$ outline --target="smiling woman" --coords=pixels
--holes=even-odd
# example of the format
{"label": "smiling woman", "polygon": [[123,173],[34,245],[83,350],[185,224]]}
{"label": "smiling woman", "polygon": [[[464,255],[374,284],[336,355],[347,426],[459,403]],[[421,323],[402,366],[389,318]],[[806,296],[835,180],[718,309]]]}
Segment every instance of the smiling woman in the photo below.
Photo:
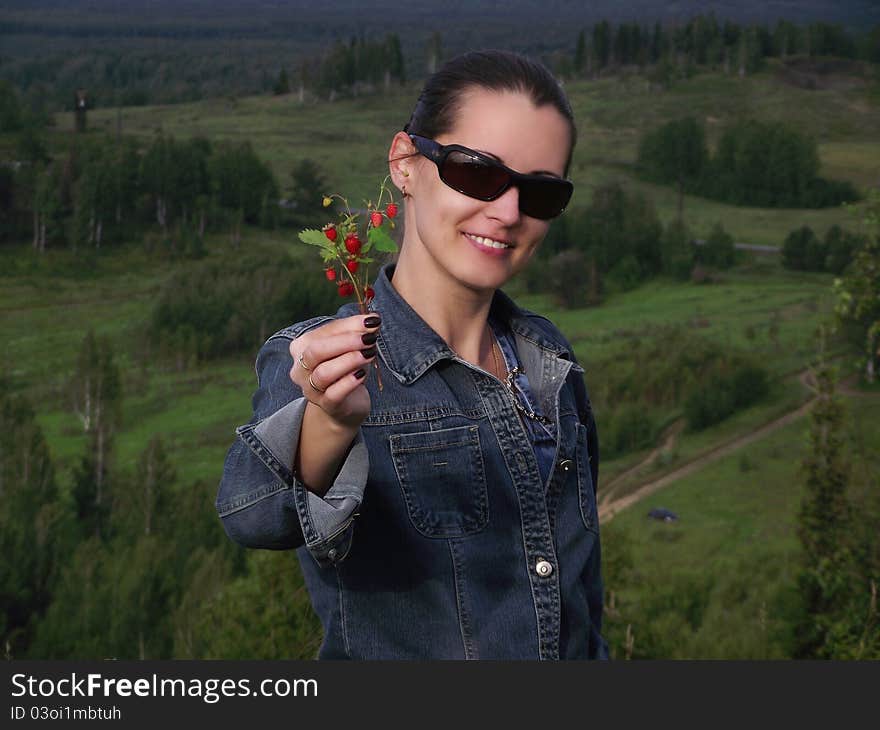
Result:
{"label": "smiling woman", "polygon": [[[558,82],[543,65],[516,53],[488,50],[455,57],[427,81],[409,123],[392,137],[388,155],[391,179],[404,195],[405,234],[398,259],[382,267],[374,284],[373,313],[361,315],[355,302],[291,325],[269,337],[256,358],[259,387],[253,398],[254,414],[228,452],[217,497],[217,509],[229,537],[251,548],[296,549],[308,589],[325,631],[320,658],[408,659],[445,658],[534,659],[608,658],[608,646],[601,634],[603,588],[597,511],[598,437],[583,373],[565,336],[545,317],[520,307],[500,288],[527,265],[546,235],[552,218],[562,214],[574,190],[567,176],[576,134],[570,106]],[[376,359],[389,372],[380,391],[364,372]]]}

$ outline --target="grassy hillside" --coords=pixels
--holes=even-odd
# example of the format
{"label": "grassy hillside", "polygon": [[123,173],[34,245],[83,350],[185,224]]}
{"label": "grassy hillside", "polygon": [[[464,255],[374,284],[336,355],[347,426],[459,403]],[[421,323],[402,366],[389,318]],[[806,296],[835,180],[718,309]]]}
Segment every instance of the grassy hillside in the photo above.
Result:
{"label": "grassy hillside", "polygon": [[[789,640],[788,625],[800,548],[795,533],[795,518],[804,490],[799,468],[807,443],[808,419],[803,419],[780,430],[755,446],[729,456],[647,498],[614,518],[604,529],[604,550],[630,549],[634,571],[625,589],[617,594],[606,622],[617,658],[625,656],[624,635],[628,624],[634,637],[632,657],[756,659],[785,658]],[[880,399],[848,399],[848,432],[861,455],[854,463],[854,480],[862,487],[870,482],[870,475],[880,468],[880,429]],[[674,523],[655,522],[646,516],[655,506],[670,509],[680,518]],[[608,587],[615,590],[614,579]]]}
{"label": "grassy hillside", "polygon": [[[156,362],[143,337],[159,290],[172,274],[198,263],[166,260],[147,253],[138,240],[121,249],[95,252],[86,265],[71,252],[50,250],[39,259],[25,245],[0,250],[0,364],[15,386],[31,397],[65,490],[87,442],[68,400],[68,383],[82,339],[90,326],[113,341],[123,377],[125,420],[115,443],[117,467],[129,471],[153,433],[164,435],[183,490],[196,478],[219,482],[224,454],[234,438],[234,427],[250,419],[254,352],[182,370]],[[797,472],[806,422],[801,421],[773,434],[758,446],[719,461],[616,516],[608,527],[605,560],[614,560],[616,546],[630,545],[640,588],[623,589],[609,610],[609,630],[619,656],[627,624],[635,633],[635,655],[756,657],[784,655],[786,609],[796,545],[792,527],[801,488]],[[601,388],[603,371],[669,324],[688,329],[723,346],[751,351],[765,364],[774,380],[769,399],[702,433],[682,435],[675,452],[657,468],[683,462],[800,405],[806,394],[789,376],[804,369],[815,351],[814,330],[829,316],[831,276],[787,272],[773,255],[750,257],[716,283],[704,285],[656,280],[634,291],[611,296],[600,308],[557,309],[548,297],[527,294],[523,280],[511,281],[508,290],[520,304],[550,317],[572,341],[590,388]],[[588,204],[592,187],[613,179],[652,197],[664,222],[675,214],[675,192],[635,180],[632,168],[637,142],[643,131],[682,114],[696,113],[706,121],[712,142],[725,125],[741,117],[785,120],[817,136],[824,174],[864,186],[875,184],[880,164],[880,99],[874,79],[809,91],[786,84],[772,68],[754,77],[697,76],[666,91],[652,89],[642,77],[568,85],[581,133],[573,167],[577,205]],[[160,128],[179,137],[250,140],[285,186],[295,161],[310,156],[324,169],[332,187],[355,203],[373,193],[385,172],[383,160],[392,134],[406,122],[417,91],[413,86],[392,95],[301,107],[293,96],[212,100],[177,106],[120,110],[121,131],[147,140]],[[698,236],[720,221],[736,240],[778,246],[791,229],[808,223],[821,235],[835,222],[854,229],[856,218],[843,210],[764,210],[731,206],[689,196],[685,203],[685,219]],[[880,451],[880,408],[874,400],[854,402],[852,431],[864,444],[857,468],[874,468],[866,455]],[[245,230],[242,246],[313,258],[314,254],[288,231]],[[646,522],[645,511],[657,504],[674,509],[683,518],[672,526]],[[644,456],[632,454],[615,462],[602,461],[600,485]],[[117,110],[91,112],[92,130],[116,130]],[[215,236],[206,241],[210,258],[229,253],[228,236]],[[71,117],[58,118],[58,135],[71,126]],[[596,413],[601,440],[603,413]]]}
{"label": "grassy hillside", "polygon": [[[566,86],[580,131],[572,167],[576,190],[572,207],[588,205],[593,187],[615,179],[651,197],[665,222],[675,215],[678,195],[670,188],[636,181],[632,168],[641,134],[671,119],[693,113],[704,121],[711,145],[725,126],[744,117],[787,122],[818,139],[822,175],[847,180],[862,188],[880,182],[880,144],[875,131],[880,127],[880,85],[875,68],[856,66],[851,80],[811,90],[789,84],[775,61],[764,72],[743,78],[714,73],[676,82],[669,90],[661,90],[641,76],[570,82]],[[331,103],[300,105],[295,95],[217,99],[171,106],[94,110],[89,118],[92,129],[115,132],[118,123],[124,133],[148,139],[159,129],[179,137],[203,135],[213,139],[252,140],[259,154],[271,164],[283,186],[289,186],[290,171],[300,158],[311,157],[324,169],[330,186],[354,202],[373,195],[387,168],[383,167],[392,135],[407,122],[419,88],[412,85],[391,92]],[[737,241],[779,246],[790,230],[805,224],[822,234],[834,223],[848,224],[852,221],[841,209],[789,210],[743,208],[689,196],[685,200],[685,218],[696,234],[704,238],[719,220]],[[72,113],[57,117],[58,129],[73,129]]]}

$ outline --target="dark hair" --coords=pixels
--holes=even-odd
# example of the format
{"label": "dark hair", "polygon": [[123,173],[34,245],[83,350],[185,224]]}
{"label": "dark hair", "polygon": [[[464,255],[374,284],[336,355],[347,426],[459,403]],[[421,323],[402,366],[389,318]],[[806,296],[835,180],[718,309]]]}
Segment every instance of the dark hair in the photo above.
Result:
{"label": "dark hair", "polygon": [[449,132],[454,126],[461,106],[463,94],[476,86],[491,91],[508,91],[526,93],[536,106],[553,105],[569,123],[571,143],[564,173],[567,178],[577,134],[571,106],[561,86],[545,65],[524,55],[505,50],[489,49],[468,52],[451,59],[427,80],[410,118],[403,131],[431,138]]}

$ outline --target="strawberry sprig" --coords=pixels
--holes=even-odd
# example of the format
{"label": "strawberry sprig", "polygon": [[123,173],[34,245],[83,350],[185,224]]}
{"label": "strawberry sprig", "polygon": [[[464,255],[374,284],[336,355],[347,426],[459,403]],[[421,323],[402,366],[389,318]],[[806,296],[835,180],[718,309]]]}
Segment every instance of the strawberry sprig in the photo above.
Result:
{"label": "strawberry sprig", "polygon": [[[394,219],[399,211],[388,185],[390,176],[386,176],[381,185],[376,205],[366,200],[366,217],[359,211],[353,212],[345,198],[335,193],[323,196],[323,206],[328,208],[336,197],[344,204],[344,211],[340,212],[336,221],[327,223],[320,229],[305,229],[299,232],[299,239],[305,243],[320,248],[327,280],[336,283],[338,294],[343,297],[356,295],[361,313],[367,313],[374,295],[368,272],[369,264],[375,260],[367,255],[371,250],[394,253],[398,247],[386,228],[395,228]],[[377,360],[374,360],[380,391],[382,387]]]}

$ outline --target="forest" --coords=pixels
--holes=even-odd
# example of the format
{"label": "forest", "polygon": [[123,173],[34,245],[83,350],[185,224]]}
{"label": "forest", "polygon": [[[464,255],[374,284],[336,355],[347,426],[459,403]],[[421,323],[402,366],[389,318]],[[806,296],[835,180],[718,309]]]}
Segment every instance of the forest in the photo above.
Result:
{"label": "forest", "polygon": [[[242,550],[226,538],[213,507],[224,452],[249,413],[254,354],[269,335],[293,321],[337,310],[341,297],[295,240],[298,229],[322,225],[322,195],[341,190],[354,200],[374,189],[388,135],[405,121],[420,83],[460,42],[451,31],[427,33],[418,48],[399,26],[367,34],[324,31],[304,53],[268,53],[289,27],[242,26],[241,35],[265,36],[234,59],[210,51],[234,37],[232,16],[152,21],[79,15],[72,24],[56,3],[44,23],[15,2],[0,13],[0,36],[13,42],[0,63],[0,275],[6,342],[0,386],[0,540],[10,556],[0,573],[3,652],[15,658],[310,658],[321,636],[292,554]],[[559,321],[583,363],[601,434],[606,628],[615,658],[877,658],[880,654],[878,614],[880,473],[876,370],[880,356],[880,203],[877,197],[880,29],[823,20],[740,22],[704,14],[674,24],[599,17],[567,28],[564,43],[538,52],[564,83],[584,132],[572,165],[578,195],[510,290],[523,305]],[[618,503],[710,456],[718,459],[622,512]],[[690,519],[645,527],[646,510],[669,504]],[[14,51],[28,37],[62,39],[58,54]],[[722,457],[723,448],[778,423],[758,444]],[[137,50],[145,35],[161,38],[175,52]],[[103,37],[132,44],[99,48],[86,42]]]}

